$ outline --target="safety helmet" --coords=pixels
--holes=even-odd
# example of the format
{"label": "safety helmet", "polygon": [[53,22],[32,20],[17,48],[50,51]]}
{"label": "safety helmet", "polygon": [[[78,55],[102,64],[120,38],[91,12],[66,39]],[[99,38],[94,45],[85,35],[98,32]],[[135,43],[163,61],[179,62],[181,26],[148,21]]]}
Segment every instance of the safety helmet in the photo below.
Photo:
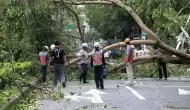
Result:
{"label": "safety helmet", "polygon": [[88,47],[87,43],[83,43],[82,46],[83,47]]}
{"label": "safety helmet", "polygon": [[48,46],[44,46],[43,49],[45,50],[49,50],[49,47]]}
{"label": "safety helmet", "polygon": [[127,37],[124,42],[127,43],[131,42],[130,41],[129,37],[128,39]]}
{"label": "safety helmet", "polygon": [[52,50],[53,50],[55,46],[53,43],[50,47],[51,49]]}
{"label": "safety helmet", "polygon": [[99,47],[100,46],[99,42],[95,42],[94,47]]}

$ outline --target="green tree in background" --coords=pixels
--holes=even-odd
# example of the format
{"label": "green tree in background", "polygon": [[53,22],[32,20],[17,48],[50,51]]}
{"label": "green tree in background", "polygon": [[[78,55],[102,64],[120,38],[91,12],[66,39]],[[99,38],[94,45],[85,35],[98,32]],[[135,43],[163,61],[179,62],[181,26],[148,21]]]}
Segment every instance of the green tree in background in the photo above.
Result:
{"label": "green tree in background", "polygon": [[3,40],[0,40],[1,58],[5,60],[6,54],[8,54],[12,53],[15,58],[14,59],[14,60],[30,58],[34,58],[35,54],[39,52],[42,48],[45,45],[49,46],[55,41],[53,40],[58,40],[62,37],[57,35],[52,29],[52,28],[58,30],[60,29],[57,25],[57,21],[52,19],[52,15],[54,15],[54,6],[52,2],[48,0],[31,0],[33,1],[27,0],[23,1],[19,0],[8,0],[6,1],[1,1],[1,13],[2,11],[0,18],[1,19],[0,26],[0,31],[1,33],[0,38]]}
{"label": "green tree in background", "polygon": [[[133,10],[137,13],[147,26],[158,34],[163,41],[174,47],[176,41],[175,36],[176,36],[181,32],[180,27],[180,26],[184,26],[187,19],[189,15],[190,5],[190,1],[188,0],[178,1],[180,0],[128,0],[124,0],[124,3],[132,7]],[[104,38],[114,38],[110,36],[122,36],[123,32],[125,37],[131,32],[130,28],[135,25],[135,23],[131,16],[122,9],[115,6],[105,5],[101,6],[97,5],[98,6],[86,6],[86,13],[88,20],[89,18],[89,23],[91,27],[96,29]]]}
{"label": "green tree in background", "polygon": [[113,38],[116,37],[122,39],[126,38],[130,33],[131,31],[131,27],[135,26],[135,25],[137,26],[133,18],[127,13],[122,9],[116,6],[106,6],[102,5],[104,6],[86,6],[86,15],[89,20],[89,24],[91,27],[96,29],[100,34],[100,36],[104,38],[105,39]]}

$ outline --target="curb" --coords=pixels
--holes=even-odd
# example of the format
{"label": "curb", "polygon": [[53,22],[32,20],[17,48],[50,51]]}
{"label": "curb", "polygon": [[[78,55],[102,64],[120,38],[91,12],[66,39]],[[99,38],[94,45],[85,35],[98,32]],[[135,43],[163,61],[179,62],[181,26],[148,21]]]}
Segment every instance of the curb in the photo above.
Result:
{"label": "curb", "polygon": [[[9,110],[13,105],[18,103],[23,97],[24,96],[20,93],[16,96],[18,97],[15,97],[10,101],[2,106],[0,109],[1,110]],[[22,92],[25,94],[25,95],[30,93],[31,88],[29,87],[25,88],[24,88]],[[40,83],[41,79],[41,77],[35,81],[35,85],[36,84]]]}
{"label": "curb", "polygon": [[[190,81],[190,77],[175,77],[171,78],[167,78],[166,82],[167,81]],[[149,81],[156,80],[160,80],[161,81],[166,79],[151,78],[138,78],[133,80],[142,81]]]}

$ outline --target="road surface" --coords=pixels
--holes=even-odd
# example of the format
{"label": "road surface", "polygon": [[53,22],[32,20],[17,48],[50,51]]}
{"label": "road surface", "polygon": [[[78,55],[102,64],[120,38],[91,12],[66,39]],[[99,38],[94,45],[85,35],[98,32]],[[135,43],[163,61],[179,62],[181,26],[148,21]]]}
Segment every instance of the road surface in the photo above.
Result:
{"label": "road surface", "polygon": [[81,84],[78,82],[68,82],[68,85],[63,91],[66,97],[62,100],[58,101],[44,100],[40,100],[37,102],[38,110],[176,110],[185,110],[190,109],[190,81],[168,80],[167,81],[163,80],[149,79],[151,80],[138,80],[137,78],[135,86],[130,86],[132,87],[127,86],[126,81],[118,80],[107,80],[103,83],[105,83],[105,90],[99,90],[95,89],[95,86],[94,81],[90,81],[90,83],[88,84]]}

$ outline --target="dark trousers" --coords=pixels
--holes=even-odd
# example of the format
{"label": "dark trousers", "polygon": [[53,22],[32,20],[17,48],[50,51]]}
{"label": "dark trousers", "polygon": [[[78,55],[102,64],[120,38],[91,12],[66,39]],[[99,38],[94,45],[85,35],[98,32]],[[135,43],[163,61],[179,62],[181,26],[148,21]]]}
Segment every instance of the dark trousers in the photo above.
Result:
{"label": "dark trousers", "polygon": [[41,65],[42,76],[42,80],[44,84],[46,82],[47,70],[47,65]]}
{"label": "dark trousers", "polygon": [[58,81],[64,85],[65,87],[66,80],[66,76],[64,70],[64,65],[62,64],[54,64],[53,68],[54,66],[54,74],[53,83],[54,87],[57,86],[58,82]]}
{"label": "dark trousers", "polygon": [[99,66],[94,66],[95,80],[96,88],[99,88],[100,85],[101,89],[104,89],[103,76],[103,65],[97,65]]}
{"label": "dark trousers", "polygon": [[83,78],[83,83],[87,82],[86,81],[87,72],[87,68],[88,64],[82,63],[81,66],[82,72],[80,76],[80,83]]}
{"label": "dark trousers", "polygon": [[163,77],[163,73],[166,80],[167,78],[167,72],[166,63],[164,62],[158,62],[158,66],[159,74],[159,79],[162,79]]}

